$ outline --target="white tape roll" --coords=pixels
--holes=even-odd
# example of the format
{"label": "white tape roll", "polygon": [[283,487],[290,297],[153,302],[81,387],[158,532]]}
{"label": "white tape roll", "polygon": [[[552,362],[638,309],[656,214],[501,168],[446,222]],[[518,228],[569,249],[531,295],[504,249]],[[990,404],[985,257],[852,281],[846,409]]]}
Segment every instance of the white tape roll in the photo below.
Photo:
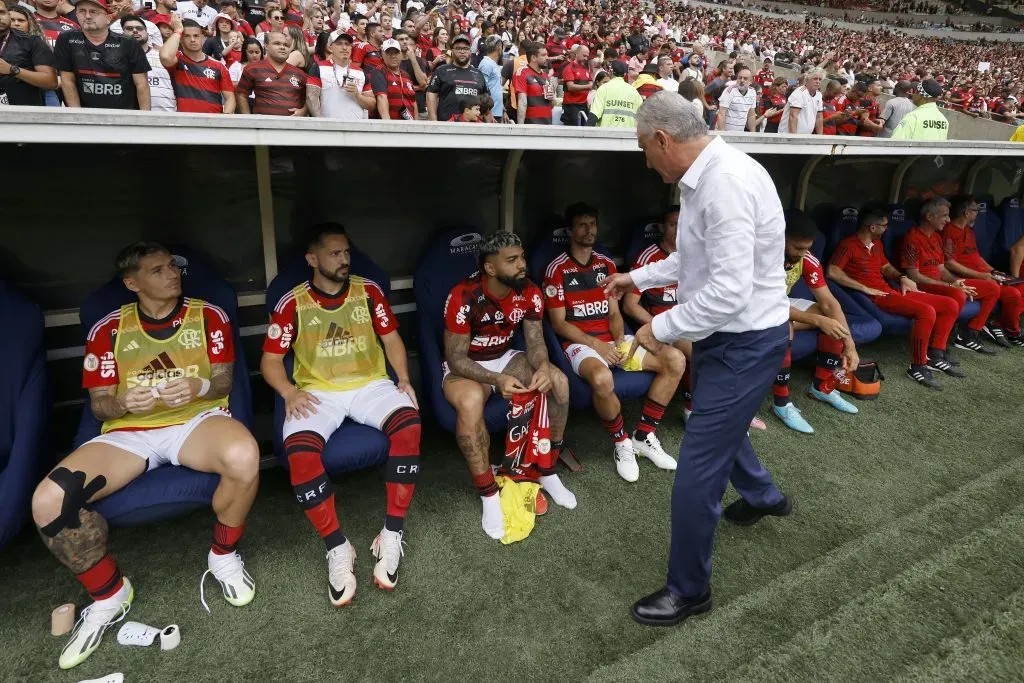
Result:
{"label": "white tape roll", "polygon": [[161,650],[167,651],[175,649],[180,643],[181,637],[179,628],[175,623],[166,627],[160,634],[160,640]]}

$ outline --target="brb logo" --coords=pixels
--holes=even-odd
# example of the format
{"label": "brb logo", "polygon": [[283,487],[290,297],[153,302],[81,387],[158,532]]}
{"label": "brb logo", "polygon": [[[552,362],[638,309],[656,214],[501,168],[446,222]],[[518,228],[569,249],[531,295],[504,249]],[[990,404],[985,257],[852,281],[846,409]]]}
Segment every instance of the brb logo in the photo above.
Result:
{"label": "brb logo", "polygon": [[82,81],[83,89],[84,93],[89,94],[108,96],[121,96],[123,91],[121,84],[96,83],[91,81]]}
{"label": "brb logo", "polygon": [[457,254],[465,254],[474,252],[479,248],[479,244],[483,241],[483,237],[479,233],[471,232],[453,238],[450,242],[450,253],[454,255]]}

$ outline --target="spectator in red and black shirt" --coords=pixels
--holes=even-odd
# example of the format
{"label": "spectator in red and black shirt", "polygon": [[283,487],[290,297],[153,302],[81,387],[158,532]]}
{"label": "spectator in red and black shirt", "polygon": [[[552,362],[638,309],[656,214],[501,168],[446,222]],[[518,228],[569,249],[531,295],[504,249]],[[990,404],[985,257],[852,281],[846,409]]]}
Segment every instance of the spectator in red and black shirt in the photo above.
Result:
{"label": "spectator in red and black shirt", "polygon": [[371,117],[387,120],[416,120],[416,96],[412,79],[401,69],[402,53],[400,44],[395,39],[388,39],[382,46],[384,65],[384,70],[374,70],[369,73],[370,84],[377,102],[376,115],[371,112]]}
{"label": "spectator in red and black shirt", "polygon": [[[563,124],[569,126],[585,125],[589,114],[588,96],[593,86],[589,67],[590,59],[590,50],[586,45],[580,44],[574,48],[575,52],[575,58],[564,66],[561,76],[565,90],[563,98],[561,119]],[[581,122],[580,113],[584,114]]]}
{"label": "spectator in red and black shirt", "polygon": [[[384,62],[381,55],[381,47],[385,38],[383,28],[379,23],[372,22],[367,24],[366,29],[367,41],[360,46],[358,45],[353,48],[353,65],[367,73],[373,70],[380,70],[384,68]],[[355,61],[357,55],[360,61]]]}
{"label": "spectator in red and black shirt", "polygon": [[306,116],[306,92],[307,74],[286,61],[291,49],[290,39],[284,32],[272,31],[266,35],[267,58],[261,61],[248,64],[243,71],[236,88],[237,102],[240,113],[250,114],[248,98],[255,91],[255,102],[251,113],[267,115],[290,116]]}
{"label": "spectator in red and black shirt", "polygon": [[553,33],[547,40],[545,47],[548,54],[548,63],[552,76],[557,79],[562,79],[561,71],[566,62],[565,55],[567,49],[564,30],[560,28],[556,28]]}
{"label": "spectator in red and black shirt", "polygon": [[36,0],[35,5],[36,9],[35,17],[43,32],[46,41],[52,49],[62,32],[80,29],[78,24],[56,12],[61,0]]}
{"label": "spectator in red and black shirt", "polygon": [[234,87],[227,69],[224,64],[203,53],[204,32],[196,20],[188,19],[183,20],[177,15],[173,15],[171,21],[173,33],[160,49],[160,62],[167,69],[173,84],[178,112],[201,113],[235,113]]}
{"label": "spectator in red and black shirt", "polygon": [[776,78],[772,69],[772,62],[771,58],[765,57],[763,64],[763,68],[758,72],[754,78],[754,83],[762,89],[766,89],[772,86],[775,82]]}
{"label": "spectator in red and black shirt", "polygon": [[546,76],[548,60],[546,48],[538,43],[529,42],[524,45],[524,53],[528,61],[514,76],[512,86],[517,94],[517,123],[522,124],[532,124],[551,125],[552,119],[554,92]]}
{"label": "spectator in red and black shirt", "polygon": [[882,81],[876,78],[870,80],[867,85],[867,89],[861,102],[861,105],[866,111],[859,121],[857,135],[864,137],[876,137],[885,126],[881,119],[881,107],[879,99],[883,87]]}
{"label": "spectator in red and black shirt", "polygon": [[764,132],[769,133],[777,133],[784,109],[787,101],[786,92],[788,81],[785,77],[777,77],[762,94],[759,101],[758,110],[759,117],[773,110],[777,110],[776,114],[767,117],[766,126]]}

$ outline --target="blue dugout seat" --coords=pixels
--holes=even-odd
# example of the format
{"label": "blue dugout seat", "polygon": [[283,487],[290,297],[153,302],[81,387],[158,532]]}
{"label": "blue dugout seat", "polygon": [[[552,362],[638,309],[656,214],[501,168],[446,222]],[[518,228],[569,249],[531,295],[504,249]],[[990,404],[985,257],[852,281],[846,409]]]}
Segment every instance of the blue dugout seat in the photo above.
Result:
{"label": "blue dugout seat", "polygon": [[[162,521],[209,505],[219,481],[219,475],[198,472],[185,467],[163,466],[145,473],[124,488],[92,505],[113,526],[132,526]],[[205,300],[223,309],[232,321],[237,321],[237,296],[230,284],[215,273],[203,256],[189,249],[176,247],[171,249],[182,269],[182,288],[184,295]],[[104,316],[121,306],[135,301],[135,295],[125,288],[120,278],[115,277],[88,296],[80,308],[80,317],[83,329],[86,333]],[[229,407],[233,416],[249,428],[252,422],[251,388],[237,324],[234,324],[234,339],[236,354],[232,389],[229,399]],[[92,413],[87,400],[74,442],[75,449],[100,433],[101,424]]]}
{"label": "blue dugout seat", "polygon": [[1020,200],[1016,197],[1011,197],[1004,200],[1000,206],[1000,211],[1002,223],[1002,230],[998,237],[994,251],[992,265],[1008,272],[1009,264],[1009,252],[1013,245],[1024,236],[1024,213],[1021,209]]}
{"label": "blue dugout seat", "polygon": [[975,220],[974,229],[979,254],[991,264],[994,257],[998,255],[997,247],[1003,227],[1003,222],[997,210],[992,195],[982,195],[977,197],[978,213]]}
{"label": "blue dugout seat", "polygon": [[31,496],[36,485],[52,463],[48,452],[46,434],[49,411],[45,351],[43,343],[44,321],[41,310],[8,285],[0,281],[0,328],[5,331],[0,337],[0,354],[5,360],[5,367],[0,380],[0,549],[21,530],[29,515]]}
{"label": "blue dugout seat", "polygon": [[[386,461],[390,446],[388,438],[378,429],[346,419],[327,441],[322,456],[323,467],[331,475],[338,475],[379,465]],[[268,287],[265,300],[268,316],[287,292],[311,276],[312,270],[302,255],[286,263]],[[390,278],[384,270],[374,263],[353,244],[351,248],[350,272],[374,282],[380,287],[386,296],[390,296]],[[285,401],[275,392],[273,441],[275,453],[280,463],[287,469],[288,461],[284,454],[282,432],[285,415]],[[294,355],[289,351],[284,360],[287,375],[291,378],[294,365]]]}
{"label": "blue dugout seat", "polygon": [[[419,328],[420,360],[424,391],[429,395],[429,403],[439,424],[451,433],[455,431],[456,412],[444,396],[442,385],[442,363],[444,359],[443,343],[445,302],[452,287],[478,269],[477,249],[483,235],[471,228],[457,227],[443,231],[435,237],[424,254],[414,275],[414,290]],[[507,424],[508,402],[494,392],[485,407],[484,419],[490,432],[504,431]],[[522,339],[514,339],[513,345],[522,349]]]}
{"label": "blue dugout seat", "polygon": [[[577,409],[586,409],[592,406],[592,392],[590,386],[573,372],[571,366],[561,349],[558,339],[550,325],[545,319],[544,330],[551,360],[568,378],[570,390],[570,406]],[[568,233],[563,227],[543,236],[540,242],[529,254],[530,272],[535,281],[543,287],[544,272],[549,263],[565,250],[568,244]],[[616,395],[623,399],[631,399],[646,395],[655,374],[648,372],[626,372],[614,367],[613,372]],[[595,244],[594,250],[600,253],[609,254],[601,244]],[[626,334],[631,333],[627,325]]]}

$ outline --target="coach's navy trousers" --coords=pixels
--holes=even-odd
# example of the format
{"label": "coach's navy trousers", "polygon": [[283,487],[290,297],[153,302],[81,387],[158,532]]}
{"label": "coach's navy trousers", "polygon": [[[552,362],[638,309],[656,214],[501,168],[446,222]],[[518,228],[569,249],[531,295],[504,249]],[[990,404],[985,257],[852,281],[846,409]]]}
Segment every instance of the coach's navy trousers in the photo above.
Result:
{"label": "coach's navy trousers", "polygon": [[780,503],[782,495],[755,454],[747,433],[750,423],[770,389],[789,343],[789,326],[784,324],[767,330],[736,333],[716,333],[693,345],[691,375],[693,383],[693,412],[687,421],[672,493],[672,528],[667,587],[681,597],[693,597],[704,593],[709,584],[715,531],[721,512],[721,501],[729,481],[750,505],[766,507]]}

